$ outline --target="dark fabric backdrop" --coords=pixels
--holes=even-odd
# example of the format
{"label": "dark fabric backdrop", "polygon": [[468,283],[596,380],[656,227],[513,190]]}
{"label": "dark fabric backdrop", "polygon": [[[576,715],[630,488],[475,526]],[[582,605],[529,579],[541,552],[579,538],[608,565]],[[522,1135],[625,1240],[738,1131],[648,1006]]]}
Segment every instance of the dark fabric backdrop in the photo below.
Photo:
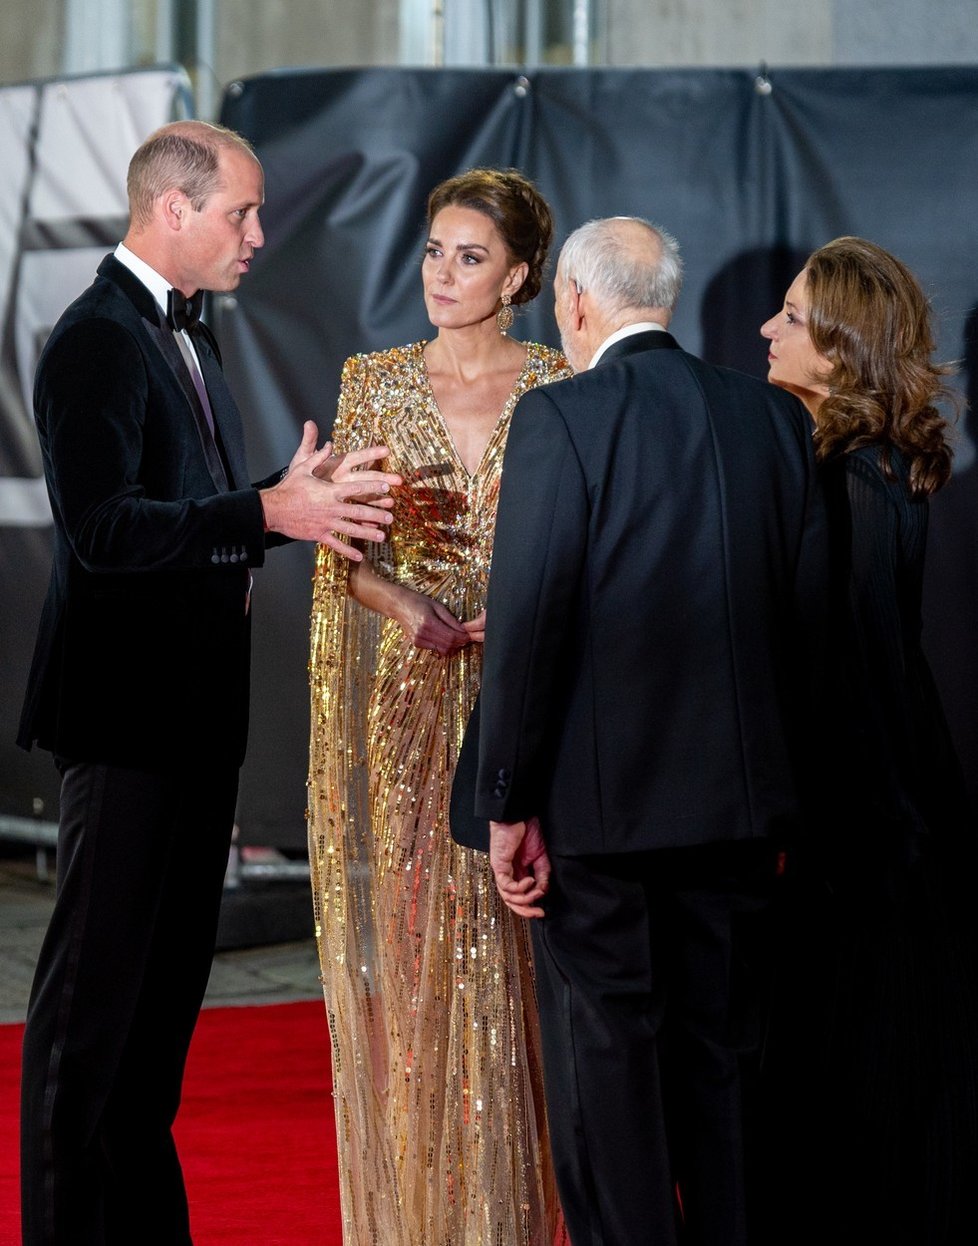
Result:
{"label": "dark fabric backdrop", "polygon": [[[441,179],[473,165],[517,166],[536,180],[556,213],[558,241],[588,217],[627,213],[648,216],[679,236],[688,277],[673,329],[683,345],[709,359],[763,376],[767,350],[757,334],[810,250],[842,232],[866,235],[905,259],[934,300],[941,357],[964,361],[958,387],[969,396],[978,381],[978,68],[969,68],[771,71],[763,80],[746,71],[559,70],[505,71],[383,69],[274,73],[231,85],[220,119],[253,139],[266,171],[265,246],[235,297],[215,299],[211,312],[232,384],[246,418],[252,472],[258,476],[289,460],[304,419],[315,419],[324,435],[331,424],[344,357],[416,339],[429,332],[418,285],[426,194]],[[298,546],[272,552],[257,584],[252,742],[242,785],[241,824],[245,841],[302,845],[307,729],[307,643],[311,550]],[[927,644],[969,776],[978,774],[978,709],[975,702],[978,622],[977,485],[971,416],[961,417],[956,478],[934,503],[927,605]],[[514,333],[557,344],[549,292],[518,319]]]}
{"label": "dark fabric backdrop", "polygon": [[[744,71],[554,70],[527,72],[382,69],[271,74],[233,85],[225,98],[222,120],[254,140],[267,173],[266,246],[233,306],[222,300],[214,315],[239,400],[247,414],[253,464],[267,467],[287,456],[302,418],[314,418],[325,434],[331,420],[345,356],[415,339],[428,333],[419,287],[425,197],[439,180],[472,165],[517,166],[536,180],[555,211],[558,241],[586,218],[614,214],[643,214],[674,232],[682,243],[688,278],[673,328],[682,344],[712,360],[764,376],[767,354],[757,328],[777,307],[808,251],[842,232],[865,235],[897,253],[916,272],[935,304],[941,357],[963,360],[962,392],[978,386],[978,68],[773,71],[763,79]],[[248,839],[301,840],[307,713],[306,670],[310,551],[296,548],[272,556],[260,582],[252,745],[242,795],[242,828]],[[978,490],[970,416],[961,417],[956,478],[933,504],[926,640],[971,781],[978,761],[978,561],[975,548]],[[557,344],[549,289],[517,322],[516,333]]]}

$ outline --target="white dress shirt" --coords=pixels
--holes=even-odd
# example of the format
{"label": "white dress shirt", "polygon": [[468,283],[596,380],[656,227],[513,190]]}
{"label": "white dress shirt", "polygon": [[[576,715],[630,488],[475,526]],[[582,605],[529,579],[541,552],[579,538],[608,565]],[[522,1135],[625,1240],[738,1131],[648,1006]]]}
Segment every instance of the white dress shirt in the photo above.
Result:
{"label": "white dress shirt", "polygon": [[664,332],[669,331],[662,325],[655,322],[637,322],[625,326],[617,330],[605,339],[593,356],[588,366],[589,369],[595,367],[607,349],[613,344],[630,336],[654,330]]}
{"label": "white dress shirt", "polygon": [[[153,296],[165,317],[167,308],[168,294],[171,287],[169,282],[122,243],[118,243],[114,257],[134,274]],[[194,345],[185,329],[174,333],[174,338],[184,360],[199,398],[212,434],[215,429],[213,415]]]}

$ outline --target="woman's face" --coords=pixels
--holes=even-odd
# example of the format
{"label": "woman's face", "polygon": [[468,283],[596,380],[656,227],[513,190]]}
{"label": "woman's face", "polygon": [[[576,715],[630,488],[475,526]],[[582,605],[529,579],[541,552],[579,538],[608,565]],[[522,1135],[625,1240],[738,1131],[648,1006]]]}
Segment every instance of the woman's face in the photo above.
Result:
{"label": "woman's face", "polygon": [[432,222],[422,267],[424,295],[428,316],[434,326],[447,329],[464,328],[491,320],[498,310],[503,292],[513,296],[522,284],[527,272],[527,265],[521,262],[514,264],[500,235],[491,219],[479,211],[457,206],[448,206],[437,213]]}
{"label": "woman's face", "polygon": [[817,352],[811,340],[808,324],[807,278],[804,269],[796,278],[787,292],[782,310],[761,327],[760,334],[770,342],[768,357],[769,366],[768,381],[785,389],[799,397],[813,416],[829,391],[820,378],[828,375],[831,370],[828,360]]}

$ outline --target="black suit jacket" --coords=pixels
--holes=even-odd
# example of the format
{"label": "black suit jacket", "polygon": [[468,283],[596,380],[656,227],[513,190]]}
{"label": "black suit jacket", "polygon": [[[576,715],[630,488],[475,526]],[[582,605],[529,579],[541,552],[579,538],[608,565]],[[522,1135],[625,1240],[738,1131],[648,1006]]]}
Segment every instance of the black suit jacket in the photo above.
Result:
{"label": "black suit jacket", "polygon": [[795,766],[804,750],[807,699],[816,671],[825,606],[826,557],[823,509],[814,471],[810,418],[797,400],[758,380],[709,365],[682,351],[667,333],[649,332],[627,338],[610,349],[593,371],[527,393],[514,413],[505,459],[489,588],[482,692],[462,749],[455,783],[452,825],[454,838],[477,848],[487,846],[486,818],[510,822],[540,814],[549,847],[564,854],[632,851],[749,839],[788,831],[800,815]]}
{"label": "black suit jacket", "polygon": [[246,611],[251,568],[262,564],[266,544],[260,498],[246,476],[241,420],[223,380],[215,340],[202,325],[194,339],[214,417],[220,453],[210,438],[189,373],[148,289],[111,255],[99,267],[97,279],[63,314],[43,350],[35,381],[35,414],[54,519],[53,562],[18,739],[25,748],[37,743],[68,759],[149,768],[183,759],[241,762],[247,734],[250,615]]}

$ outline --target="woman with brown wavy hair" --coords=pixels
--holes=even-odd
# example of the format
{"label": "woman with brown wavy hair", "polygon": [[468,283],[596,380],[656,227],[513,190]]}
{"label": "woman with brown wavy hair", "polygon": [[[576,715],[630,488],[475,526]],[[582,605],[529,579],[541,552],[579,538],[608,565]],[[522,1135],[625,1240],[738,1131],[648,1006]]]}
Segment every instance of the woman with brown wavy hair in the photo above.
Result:
{"label": "woman with brown wavy hair", "polygon": [[827,497],[834,573],[827,708],[819,729],[823,801],[791,947],[799,996],[774,1015],[793,1018],[774,1050],[794,1068],[782,1129],[795,1137],[795,1201],[806,1219],[791,1241],[930,1246],[978,1240],[972,1187],[978,1167],[978,1033],[970,887],[974,858],[974,822],[941,705],[921,644],[921,605],[929,497],[949,480],[952,456],[947,423],[937,407],[949,369],[932,363],[934,344],[927,301],[910,270],[886,251],[862,238],[842,237],[815,251],[788,291],[782,310],[760,329],[769,342],[769,381],[798,395],[811,414]]}
{"label": "woman with brown wavy hair", "polygon": [[349,359],[344,366],[333,441],[339,452],[380,442],[391,449],[387,469],[400,475],[389,539],[351,566],[323,545],[317,553],[312,615],[309,833],[316,925],[332,1046],[344,1244],[350,1246],[552,1246],[565,1241],[546,1130],[535,993],[527,927],[501,903],[486,856],[455,846],[448,827],[450,789],[462,737],[479,688],[486,591],[503,457],[513,407],[526,390],[571,374],[560,352],[510,335],[514,310],[540,292],[552,229],[550,209],[536,187],[516,170],[472,169],[438,185],[429,195],[427,233],[419,270],[421,292],[433,331],[428,339]]}

